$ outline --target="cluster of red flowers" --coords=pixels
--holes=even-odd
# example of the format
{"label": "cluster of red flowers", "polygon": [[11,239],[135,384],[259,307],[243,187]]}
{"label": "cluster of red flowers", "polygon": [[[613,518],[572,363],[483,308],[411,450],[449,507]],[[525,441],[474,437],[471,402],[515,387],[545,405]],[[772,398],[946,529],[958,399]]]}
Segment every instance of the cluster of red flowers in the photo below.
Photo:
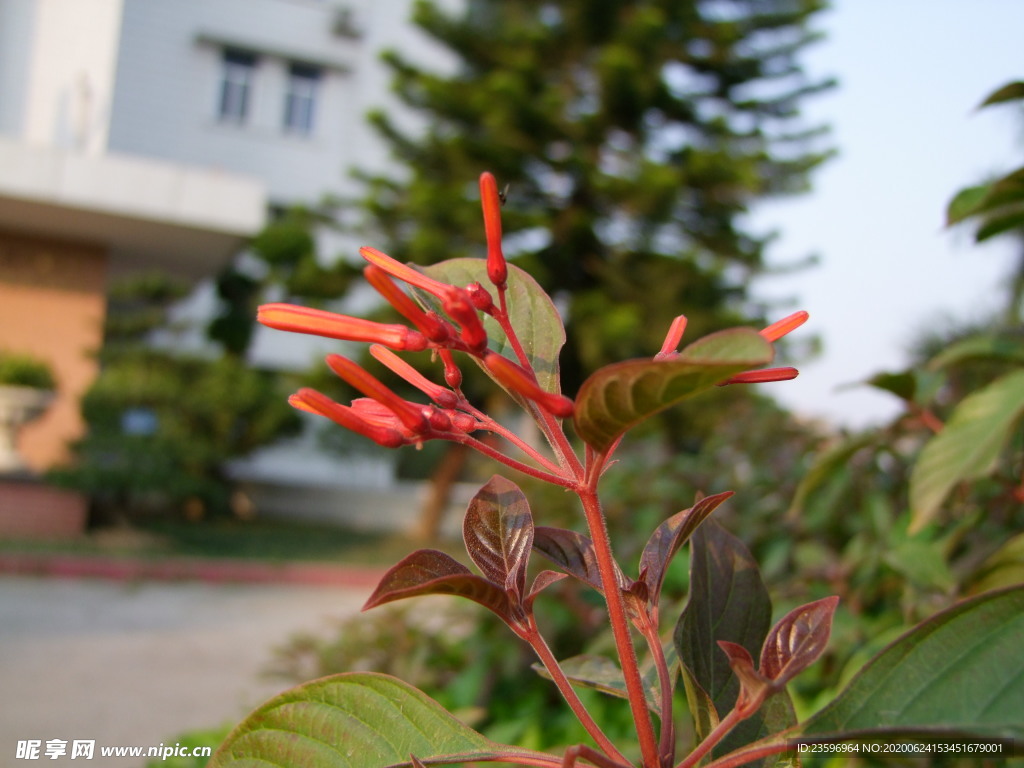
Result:
{"label": "cluster of red flowers", "polygon": [[[504,315],[503,301],[496,305],[490,292],[478,282],[462,287],[443,283],[372,248],[364,246],[359,252],[368,263],[363,276],[412,325],[386,324],[315,309],[279,303],[265,305],[259,308],[258,321],[271,328],[338,339],[373,343],[371,354],[391,371],[427,395],[432,404],[419,404],[404,400],[359,365],[339,355],[328,355],[326,362],[337,375],[366,396],[346,407],[311,389],[302,389],[290,398],[292,406],[324,416],[389,448],[436,438],[456,439],[483,426],[460,392],[462,375],[452,355],[458,351],[477,357],[494,379],[558,418],[572,417],[573,403],[569,398],[543,390],[530,369],[488,350],[488,337],[480,313],[500,318]],[[480,186],[488,248],[487,276],[503,300],[509,274],[501,246],[500,199],[494,177],[487,172],[481,176]],[[431,382],[390,350],[415,352],[431,349],[442,359],[447,388]],[[443,313],[425,309],[408,295],[396,279],[434,296]]]}
{"label": "cluster of red flowers", "polygon": [[[477,282],[464,286],[445,284],[368,246],[359,250],[367,263],[363,276],[411,325],[380,323],[331,312],[281,303],[262,305],[257,316],[260,323],[275,329],[372,344],[369,351],[383,365],[427,396],[431,404],[408,402],[352,360],[332,353],[325,361],[339,377],[366,396],[345,406],[310,388],[301,389],[288,400],[294,407],[326,417],[388,448],[433,439],[464,440],[469,433],[489,426],[461,393],[462,374],[452,354],[459,351],[475,357],[498,383],[529,401],[550,417],[570,418],[575,408],[570,398],[542,389],[525,359],[520,363],[488,350],[488,337],[481,315],[493,316],[507,333],[514,336],[504,304],[509,271],[501,247],[500,197],[494,176],[485,172],[479,179],[487,245],[486,273],[499,298],[496,304],[489,290]],[[442,360],[447,388],[428,380],[391,350],[411,352],[433,350]],[[743,372],[721,384],[766,382],[790,379],[798,374],[792,367]],[[808,315],[800,311],[760,331],[768,341],[775,341],[802,324]],[[672,325],[656,361],[674,358],[687,322],[681,315]],[[442,312],[422,307],[395,280],[432,295]]]}

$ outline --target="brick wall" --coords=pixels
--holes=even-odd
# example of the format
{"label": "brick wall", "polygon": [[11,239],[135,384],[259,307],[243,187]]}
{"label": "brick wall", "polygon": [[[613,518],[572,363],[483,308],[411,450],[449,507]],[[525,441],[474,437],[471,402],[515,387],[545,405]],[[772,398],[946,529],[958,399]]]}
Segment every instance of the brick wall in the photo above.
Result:
{"label": "brick wall", "polygon": [[97,374],[97,367],[92,355],[100,347],[105,306],[105,277],[107,258],[101,247],[23,237],[0,230],[0,348],[34,355],[47,361],[55,373],[58,389],[56,400],[41,418],[24,428],[20,436],[19,449],[31,469],[38,471],[51,467],[66,458],[66,443],[81,434],[83,427],[79,411],[79,400]]}
{"label": "brick wall", "polygon": [[59,490],[28,479],[0,480],[0,539],[52,539],[78,536],[84,531],[87,518],[87,503],[85,497],[74,492]]}

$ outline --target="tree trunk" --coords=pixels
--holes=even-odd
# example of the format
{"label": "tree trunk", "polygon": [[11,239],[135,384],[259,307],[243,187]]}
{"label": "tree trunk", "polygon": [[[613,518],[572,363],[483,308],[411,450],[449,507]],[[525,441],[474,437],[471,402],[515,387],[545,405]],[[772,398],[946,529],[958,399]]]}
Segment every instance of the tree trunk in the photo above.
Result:
{"label": "tree trunk", "polygon": [[458,480],[469,454],[469,448],[461,444],[451,443],[440,460],[430,481],[428,493],[421,509],[419,523],[416,537],[424,541],[433,541],[439,538],[445,510],[448,506],[452,487]]}

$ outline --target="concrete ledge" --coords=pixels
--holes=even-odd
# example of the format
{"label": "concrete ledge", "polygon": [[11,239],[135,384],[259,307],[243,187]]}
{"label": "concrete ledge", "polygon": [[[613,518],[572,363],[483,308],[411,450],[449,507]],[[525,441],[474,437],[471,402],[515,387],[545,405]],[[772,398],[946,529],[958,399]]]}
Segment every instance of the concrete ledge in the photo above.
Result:
{"label": "concrete ledge", "polygon": [[21,232],[101,245],[110,250],[116,270],[122,258],[134,260],[136,267],[158,267],[200,276],[212,272],[209,259],[227,258],[264,225],[266,210],[266,191],[263,183],[251,177],[125,155],[90,155],[31,145],[0,138],[0,225]]}
{"label": "concrete ledge", "polygon": [[339,586],[374,588],[386,570],[315,563],[277,563],[204,559],[154,559],[35,553],[0,553],[0,573],[27,576],[67,578],[96,578],[119,581],[199,581],[209,583],[237,583],[296,584],[315,586]]}

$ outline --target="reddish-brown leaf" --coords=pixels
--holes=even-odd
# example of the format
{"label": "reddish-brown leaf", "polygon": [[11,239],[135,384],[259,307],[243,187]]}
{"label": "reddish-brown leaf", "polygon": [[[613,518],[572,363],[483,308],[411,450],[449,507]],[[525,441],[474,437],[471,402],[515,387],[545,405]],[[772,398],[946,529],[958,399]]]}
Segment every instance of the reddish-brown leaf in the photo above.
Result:
{"label": "reddish-brown leaf", "polygon": [[388,571],[362,608],[367,610],[389,602],[416,596],[432,594],[449,594],[464,597],[485,606],[511,625],[519,619],[518,612],[505,591],[487,580],[470,572],[467,568],[445,553],[434,550],[420,550],[409,555]]}
{"label": "reddish-brown leaf", "polygon": [[791,611],[778,621],[766,637],[761,653],[760,672],[774,683],[776,687],[783,685],[816,660],[826,648],[831,629],[833,616],[839,600],[838,596],[831,596],[799,607]]}
{"label": "reddish-brown leaf", "polygon": [[465,544],[470,557],[487,579],[504,589],[510,589],[521,598],[525,590],[526,568],[534,537],[533,520],[526,497],[515,483],[496,474],[480,489],[470,503],[464,520],[463,533]]}
{"label": "reddish-brown leaf", "polygon": [[[603,592],[602,584],[593,543],[589,537],[574,531],[550,527],[538,526],[535,530],[533,548],[568,573],[591,586],[599,592]],[[629,582],[616,565],[616,575],[621,589],[629,588]]]}
{"label": "reddish-brown leaf", "polygon": [[641,556],[640,565],[641,580],[647,585],[649,592],[649,602],[652,606],[657,604],[667,568],[674,556],[697,528],[720,504],[734,494],[730,491],[706,497],[696,502],[693,506],[674,515],[660,525],[654,532],[647,543]]}
{"label": "reddish-brown leaf", "polygon": [[524,607],[527,612],[531,612],[533,603],[539,593],[548,587],[568,577],[568,574],[547,570],[543,570],[537,574],[529,591],[524,601]]}
{"label": "reddish-brown leaf", "polygon": [[771,683],[762,676],[754,667],[753,658],[747,649],[739,644],[721,640],[717,643],[727,657],[731,668],[739,681],[740,689],[734,706],[742,717],[747,717],[757,710],[771,690]]}

